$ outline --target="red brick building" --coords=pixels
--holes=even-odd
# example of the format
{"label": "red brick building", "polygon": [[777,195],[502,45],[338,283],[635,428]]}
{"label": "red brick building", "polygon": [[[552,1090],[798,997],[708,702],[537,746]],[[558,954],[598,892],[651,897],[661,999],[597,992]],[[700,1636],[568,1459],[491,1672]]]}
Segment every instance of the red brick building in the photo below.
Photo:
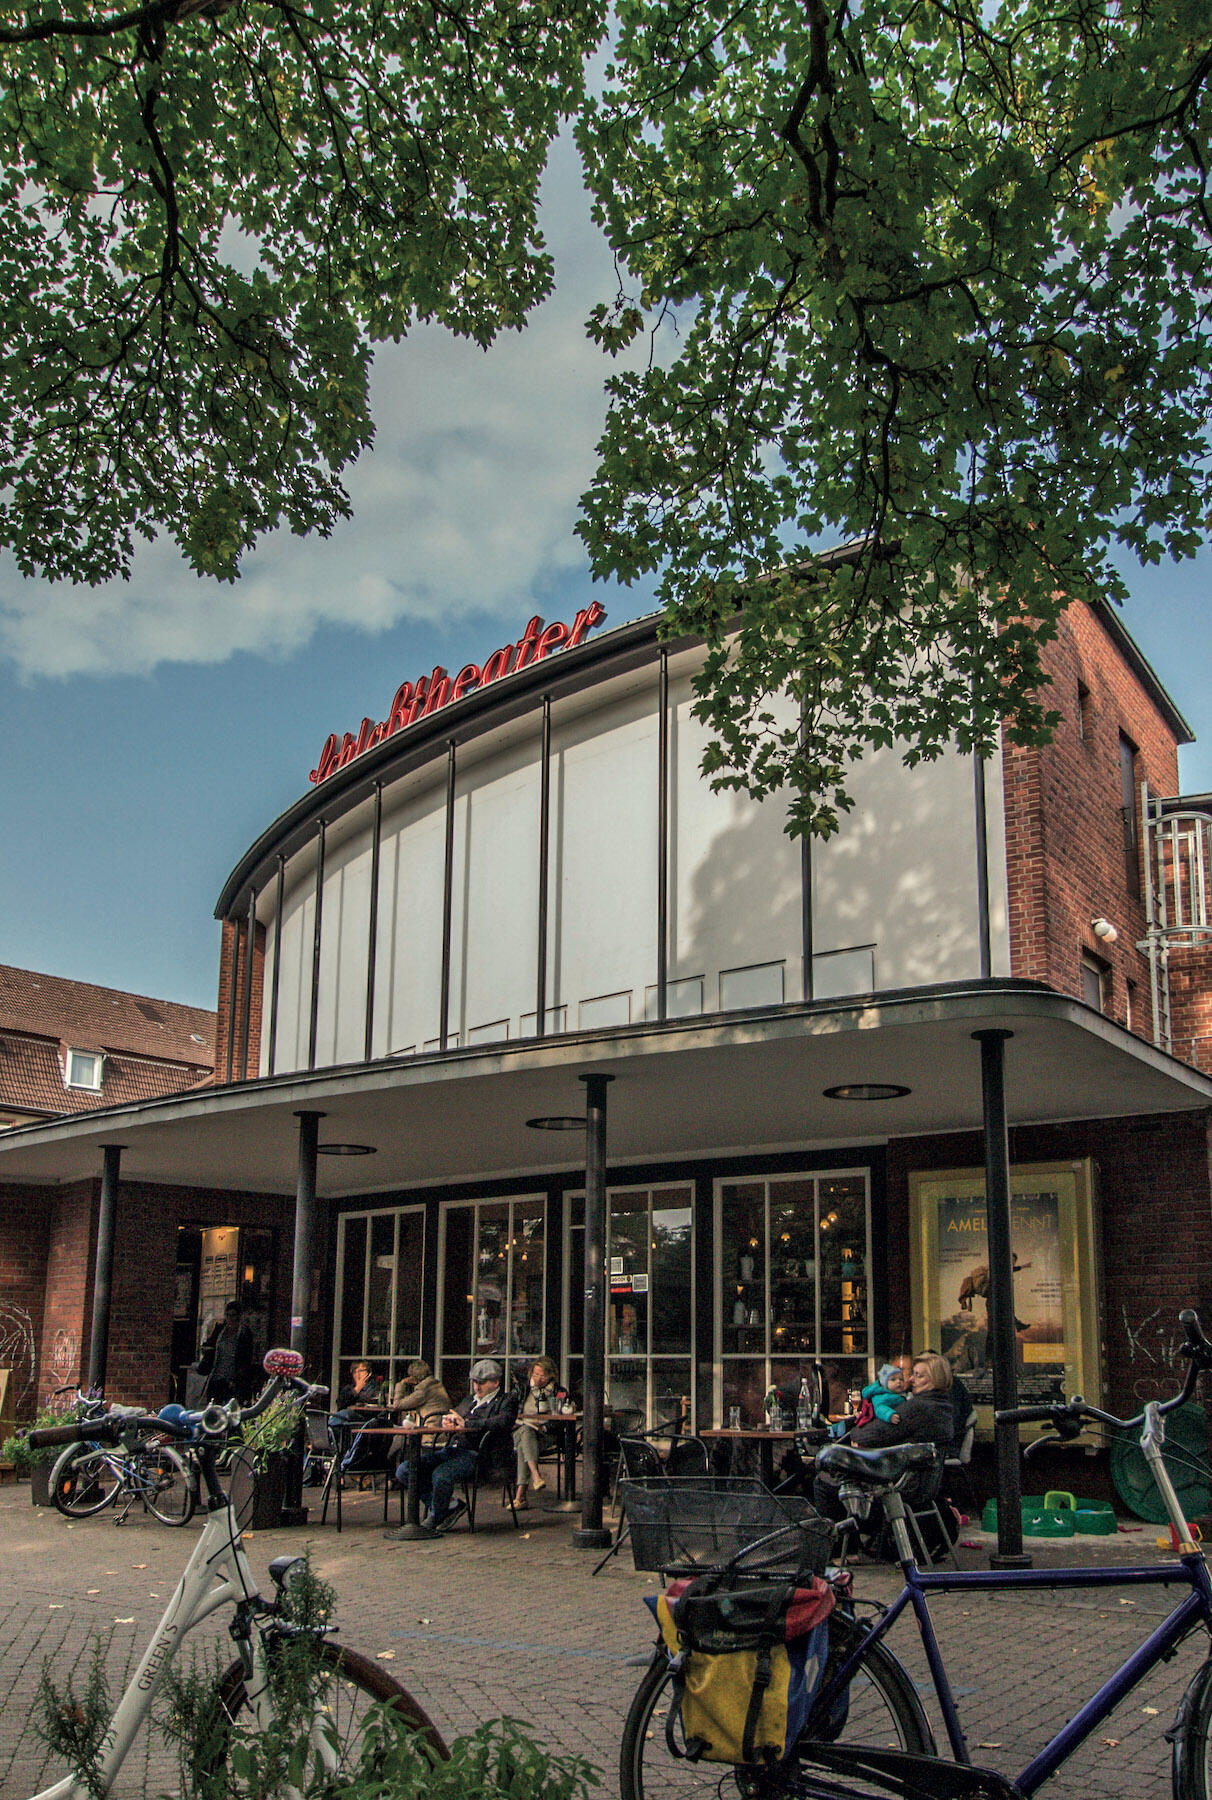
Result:
{"label": "red brick building", "polygon": [[356,730],[331,734],[303,797],[257,839],[224,884],[214,1086],[10,1131],[0,1145],[0,1290],[37,1320],[38,1388],[65,1374],[88,1314],[102,1145],[122,1145],[109,1386],[126,1397],[164,1398],[224,1292],[248,1299],[267,1336],[288,1330],[294,1218],[309,1129],[318,1133],[316,1265],[305,1308],[311,1367],[335,1384],[358,1356],[393,1374],[420,1352],[458,1387],[475,1355],[549,1353],[580,1379],[584,1148],[530,1127],[582,1113],[584,1074],[609,1073],[609,1387],[613,1401],[657,1419],[684,1396],[704,1425],[818,1357],[841,1385],[904,1345],[938,1343],[981,1396],[987,1374],[981,1301],[964,1303],[983,1253],[981,1033],[1003,1037],[1015,1205],[1024,1237],[1016,1298],[1024,1390],[1041,1396],[1077,1386],[1127,1408],[1144,1382],[1168,1379],[1169,1324],[1182,1304],[1212,1302],[1211,997],[1205,844],[1212,802],[1178,795],[1177,748],[1191,736],[1181,715],[1112,613],[1074,605],[1045,656],[1062,725],[1044,750],[1005,749],[985,767],[954,754],[912,772],[882,752],[855,766],[856,805],[835,840],[805,848],[785,837],[781,809],[708,792],[697,772],[703,739],[689,687],[701,650],[661,643],[652,619],[589,638],[588,614],[524,634],[477,666],[405,680]]}

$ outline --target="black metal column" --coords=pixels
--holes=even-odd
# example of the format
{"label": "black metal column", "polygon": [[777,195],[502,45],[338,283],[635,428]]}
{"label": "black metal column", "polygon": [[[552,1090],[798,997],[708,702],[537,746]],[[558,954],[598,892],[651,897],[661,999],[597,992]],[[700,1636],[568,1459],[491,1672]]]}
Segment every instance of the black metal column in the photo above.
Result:
{"label": "black metal column", "polygon": [[585,1272],[584,1311],[583,1482],[581,1527],[573,1532],[573,1543],[580,1548],[607,1548],[611,1542],[611,1532],[603,1527],[604,1478],[602,1456],[605,1372],[607,1198],[606,1191],[606,1088],[613,1077],[603,1074],[582,1075],[586,1090]]}
{"label": "black metal column", "polygon": [[382,824],[382,781],[375,783],[372,837],[368,931],[367,979],[365,1013],[364,1060],[369,1062],[372,1058],[374,1011],[374,997],[376,974],[378,914]]}
{"label": "black metal column", "polygon": [[290,1348],[307,1357],[307,1331],[313,1274],[319,1120],[325,1115],[317,1111],[300,1111],[295,1115],[299,1120],[299,1134],[290,1331]]}
{"label": "black metal column", "polygon": [[116,1209],[122,1145],[102,1145],[103,1158],[93,1290],[89,1361],[86,1386],[90,1390],[103,1390],[106,1379],[114,1252]]}
{"label": "black metal column", "polygon": [[285,877],[285,856],[279,852],[277,859],[277,874],[271,996],[270,1007],[270,1029],[267,1066],[267,1072],[271,1076],[275,1073],[281,953],[281,941],[283,917]]}
{"label": "black metal column", "polygon": [[668,648],[662,645],[659,664],[659,701],[658,752],[659,776],[658,799],[658,907],[657,930],[657,1019],[664,1023],[668,1015],[669,862],[670,808],[670,742]]}
{"label": "black metal column", "polygon": [[536,1036],[543,1037],[546,1031],[548,952],[549,861],[550,853],[550,769],[552,709],[550,696],[544,696],[542,724],[540,788],[536,1002]]}
{"label": "black metal column", "polygon": [[448,1047],[451,974],[455,790],[456,786],[456,744],[452,739],[448,746],[442,933],[441,956],[439,1041],[440,1051],[445,1052]]}
{"label": "black metal column", "polygon": [[[982,1092],[989,1275],[988,1318],[995,1412],[1018,1405],[1017,1352],[1012,1271],[1009,1155],[1004,1082],[1004,1045],[1014,1033],[1004,1029],[990,1029],[973,1033],[981,1048]],[[995,1425],[995,1449],[998,1511],[998,1550],[991,1560],[994,1567],[1030,1567],[1032,1559],[1023,1552],[1018,1428],[1013,1425]]]}

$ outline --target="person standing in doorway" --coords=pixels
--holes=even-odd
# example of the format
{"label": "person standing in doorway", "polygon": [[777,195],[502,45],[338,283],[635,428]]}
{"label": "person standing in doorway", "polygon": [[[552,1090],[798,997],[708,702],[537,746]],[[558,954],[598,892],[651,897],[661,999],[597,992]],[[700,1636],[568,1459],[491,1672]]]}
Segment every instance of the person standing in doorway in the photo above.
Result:
{"label": "person standing in doorway", "polygon": [[204,1358],[209,1357],[210,1365],[205,1388],[205,1401],[222,1404],[233,1397],[243,1405],[252,1399],[256,1384],[256,1369],[255,1348],[252,1332],[244,1322],[239,1301],[233,1300],[227,1303],[222,1324],[216,1328],[204,1349]]}

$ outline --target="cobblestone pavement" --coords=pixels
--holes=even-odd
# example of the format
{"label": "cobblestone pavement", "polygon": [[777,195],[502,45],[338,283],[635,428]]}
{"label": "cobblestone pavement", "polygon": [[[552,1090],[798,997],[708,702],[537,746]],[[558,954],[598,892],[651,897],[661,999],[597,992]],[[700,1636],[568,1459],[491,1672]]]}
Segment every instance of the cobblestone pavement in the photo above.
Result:
{"label": "cobblestone pavement", "polygon": [[[633,1572],[626,1550],[594,1581],[594,1557],[570,1544],[575,1517],[562,1510],[530,1511],[520,1532],[484,1497],[477,1533],[456,1532],[440,1542],[394,1545],[383,1542],[380,1496],[350,1495],[343,1534],[327,1527],[257,1534],[247,1543],[255,1574],[266,1582],[270,1557],[310,1545],[315,1568],[337,1588],[341,1640],[373,1657],[415,1693],[448,1736],[502,1712],[521,1719],[551,1746],[585,1755],[603,1770],[605,1795],[617,1794],[616,1763],[622,1719],[640,1673],[628,1660],[644,1653],[652,1635],[641,1600],[655,1578]],[[51,1659],[57,1683],[82,1679],[97,1637],[103,1641],[112,1693],[120,1692],[177,1578],[197,1526],[174,1530],[135,1516],[119,1530],[110,1515],[74,1523],[31,1507],[27,1488],[0,1489],[0,1800],[29,1795],[57,1774],[26,1725],[44,1660]],[[942,1597],[932,1608],[976,1760],[1007,1770],[1021,1765],[1169,1607],[1163,1589],[1124,1594]],[[1196,1639],[1122,1706],[1043,1792],[1071,1800],[1159,1800],[1170,1791],[1165,1730],[1205,1647]],[[1029,1545],[1038,1564],[1095,1558],[1103,1549],[1118,1560],[1149,1560],[1155,1530],[1145,1527],[1131,1537]],[[142,1746],[124,1773],[121,1794],[172,1794],[177,1788],[171,1758]],[[895,1592],[895,1572],[864,1566],[856,1572],[856,1590],[878,1600]],[[922,1659],[912,1627],[901,1621],[892,1642],[926,1693]],[[194,1634],[227,1660],[222,1618]],[[959,1553],[970,1567],[986,1566],[989,1544]]]}

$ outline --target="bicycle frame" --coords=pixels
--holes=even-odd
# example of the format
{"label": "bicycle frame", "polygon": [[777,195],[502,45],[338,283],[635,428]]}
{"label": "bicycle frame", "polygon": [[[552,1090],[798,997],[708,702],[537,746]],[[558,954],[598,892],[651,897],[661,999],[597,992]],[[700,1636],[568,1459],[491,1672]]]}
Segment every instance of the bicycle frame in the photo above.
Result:
{"label": "bicycle frame", "polygon": [[1204,1557],[1194,1543],[1161,1454],[1165,1430],[1155,1403],[1148,1403],[1142,1447],[1170,1517],[1179,1553],[1177,1562],[1134,1566],[971,1571],[922,1571],[917,1567],[905,1524],[903,1499],[895,1491],[884,1496],[887,1520],[896,1539],[905,1586],[834,1675],[820,1699],[827,1712],[834,1696],[850,1683],[869,1647],[886,1636],[903,1612],[913,1609],[952,1753],[956,1763],[972,1766],[960,1719],[929,1611],[928,1596],[932,1594],[1187,1585],[1190,1592],[1013,1780],[1025,1800],[1029,1800],[1141,1680],[1201,1624],[1212,1633],[1212,1583]]}
{"label": "bicycle frame", "polygon": [[[230,1504],[225,1498],[220,1506],[209,1510],[197,1543],[137,1669],[114,1712],[102,1743],[100,1774],[104,1792],[112,1786],[142,1723],[149,1715],[163,1677],[186,1634],[225,1605],[255,1607],[260,1601]],[[252,1667],[247,1694],[259,1729],[269,1723],[264,1653],[258,1634],[252,1634]],[[79,1778],[68,1776],[36,1794],[32,1800],[88,1800],[88,1788]]]}

